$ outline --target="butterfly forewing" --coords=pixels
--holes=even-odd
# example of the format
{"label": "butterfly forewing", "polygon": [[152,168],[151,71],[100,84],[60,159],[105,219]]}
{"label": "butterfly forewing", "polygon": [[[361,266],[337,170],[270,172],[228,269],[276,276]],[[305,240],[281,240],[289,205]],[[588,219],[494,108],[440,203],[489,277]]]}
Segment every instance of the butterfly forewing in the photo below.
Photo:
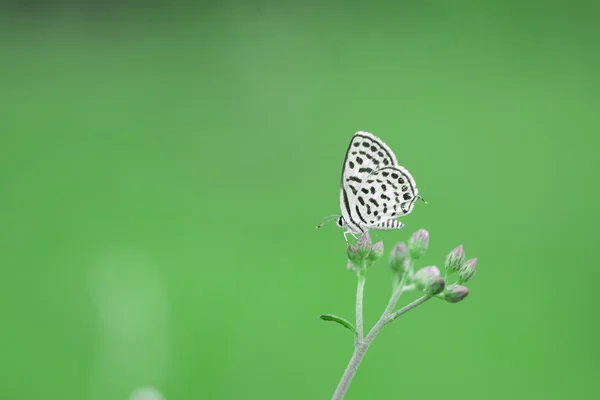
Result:
{"label": "butterfly forewing", "polygon": [[407,170],[397,164],[396,156],[386,144],[370,133],[361,131],[354,135],[348,148],[343,166],[340,199],[342,214],[351,231],[360,232],[371,228],[375,228],[378,223],[407,214],[411,212],[418,194],[413,178]]}
{"label": "butterfly forewing", "polygon": [[348,192],[350,197],[354,198],[357,195],[359,187],[368,176],[376,170],[383,167],[396,165],[397,163],[395,155],[387,145],[371,134],[366,132],[357,132],[353,137],[346,154],[342,175],[342,186]]}

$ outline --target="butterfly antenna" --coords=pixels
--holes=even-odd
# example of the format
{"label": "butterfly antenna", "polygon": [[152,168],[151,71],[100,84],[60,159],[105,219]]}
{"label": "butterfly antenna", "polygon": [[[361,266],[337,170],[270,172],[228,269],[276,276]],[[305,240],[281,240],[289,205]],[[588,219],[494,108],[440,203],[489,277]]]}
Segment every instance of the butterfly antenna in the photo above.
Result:
{"label": "butterfly antenna", "polygon": [[419,196],[417,197],[424,202],[425,204],[429,204],[427,202],[423,197]]}
{"label": "butterfly antenna", "polygon": [[339,215],[332,215],[324,217],[326,220],[321,224],[315,227],[318,228],[316,229],[320,228],[333,220],[339,217]]}

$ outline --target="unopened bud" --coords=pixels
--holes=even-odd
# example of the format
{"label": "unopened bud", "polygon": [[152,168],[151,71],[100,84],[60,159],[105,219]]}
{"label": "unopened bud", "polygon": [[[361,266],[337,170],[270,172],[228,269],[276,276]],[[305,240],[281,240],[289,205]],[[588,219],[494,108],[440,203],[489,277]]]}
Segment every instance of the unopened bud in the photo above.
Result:
{"label": "unopened bud", "polygon": [[408,258],[408,249],[404,243],[400,242],[394,247],[390,253],[388,262],[391,269],[396,272],[402,274],[406,270],[406,266],[405,262]]}
{"label": "unopened bud", "polygon": [[450,272],[455,272],[459,270],[463,263],[465,258],[464,253],[464,248],[462,244],[451,251],[448,255],[445,262],[445,268]]}
{"label": "unopened bud", "polygon": [[357,242],[357,247],[359,252],[364,254],[366,255],[369,251],[371,248],[371,244],[372,242],[369,234],[368,231],[361,234],[361,235]]}
{"label": "unopened bud", "polygon": [[361,258],[358,249],[353,245],[348,243],[347,248],[347,255],[349,260],[351,264],[359,265],[361,261]]}
{"label": "unopened bud", "polygon": [[428,248],[429,240],[429,235],[428,231],[424,229],[420,229],[412,235],[408,242],[408,247],[411,259],[417,259],[423,256]]}
{"label": "unopened bud", "polygon": [[450,285],[445,288],[445,290],[441,293],[440,297],[450,303],[456,303],[461,301],[468,296],[469,293],[468,288],[460,285]]}
{"label": "unopened bud", "polygon": [[369,263],[373,263],[379,259],[380,259],[383,254],[384,250],[383,242],[381,241],[372,246],[369,254],[367,257],[367,261],[368,259]]}
{"label": "unopened bud", "polygon": [[459,275],[459,283],[463,283],[467,282],[472,279],[476,272],[477,257],[466,261],[460,268],[458,273]]}
{"label": "unopened bud", "polygon": [[434,296],[440,293],[444,290],[445,285],[445,281],[440,275],[438,268],[434,266],[431,266],[420,269],[413,277],[413,281],[418,289],[429,295]]}

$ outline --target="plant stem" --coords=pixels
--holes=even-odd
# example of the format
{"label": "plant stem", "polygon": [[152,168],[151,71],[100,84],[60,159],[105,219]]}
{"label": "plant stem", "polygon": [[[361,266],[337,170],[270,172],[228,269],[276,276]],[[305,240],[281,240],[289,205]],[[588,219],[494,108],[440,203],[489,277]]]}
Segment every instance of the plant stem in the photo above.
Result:
{"label": "plant stem", "polygon": [[356,297],[356,324],[357,334],[355,343],[355,347],[358,347],[363,341],[363,295],[364,287],[366,280],[364,273],[360,272],[358,274],[357,292]]}
{"label": "plant stem", "polygon": [[381,318],[390,314],[396,305],[402,293],[406,283],[409,274],[409,270],[407,269],[402,276],[399,283],[395,287],[392,293],[392,295],[384,312]]}
{"label": "plant stem", "polygon": [[387,321],[383,324],[385,325],[391,322],[402,315],[421,304],[433,297],[432,296],[426,295],[425,295],[412,302],[388,316]]}
{"label": "plant stem", "polygon": [[370,331],[364,341],[356,346],[351,359],[340,381],[332,398],[332,400],[339,400],[343,398],[362,360],[377,332]]}
{"label": "plant stem", "polygon": [[[378,321],[362,341],[363,330],[362,329],[362,289],[364,286],[364,276],[362,284],[359,276],[359,280],[357,292],[357,328],[360,338],[355,344],[355,349],[351,359],[340,381],[331,400],[339,400],[343,398],[359,366],[371,343],[383,327],[405,313],[425,302],[431,297],[427,295],[423,296],[397,311],[393,313],[392,312],[402,292],[409,272],[405,273],[400,282],[395,288],[387,307]],[[358,300],[360,292],[360,326],[358,317],[359,313],[359,302]]]}

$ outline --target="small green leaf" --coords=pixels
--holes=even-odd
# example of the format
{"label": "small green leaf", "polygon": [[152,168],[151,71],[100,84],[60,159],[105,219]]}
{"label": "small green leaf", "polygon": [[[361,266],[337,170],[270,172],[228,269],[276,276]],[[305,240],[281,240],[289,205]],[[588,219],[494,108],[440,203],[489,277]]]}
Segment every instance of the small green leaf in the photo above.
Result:
{"label": "small green leaf", "polygon": [[336,322],[350,330],[356,335],[356,331],[354,327],[350,322],[343,318],[335,315],[329,314],[324,314],[319,317],[319,318],[325,321],[331,321]]}

